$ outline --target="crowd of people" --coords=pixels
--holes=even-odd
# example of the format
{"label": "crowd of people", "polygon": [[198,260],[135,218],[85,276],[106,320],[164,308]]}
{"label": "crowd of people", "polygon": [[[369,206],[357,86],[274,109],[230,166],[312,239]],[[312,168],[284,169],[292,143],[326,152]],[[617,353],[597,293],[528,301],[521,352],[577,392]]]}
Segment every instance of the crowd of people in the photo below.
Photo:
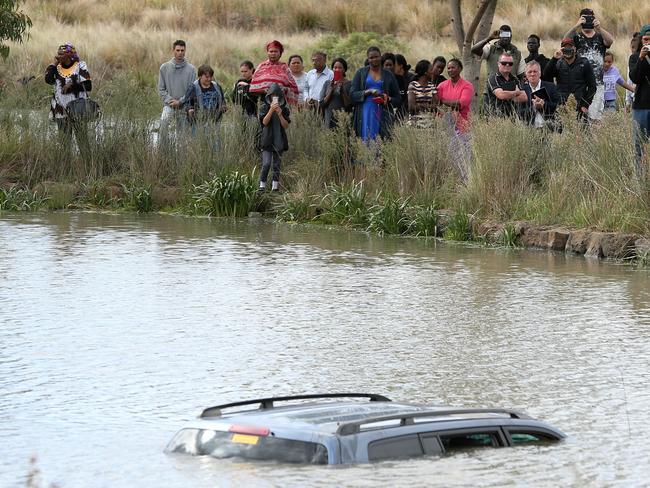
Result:
{"label": "crowd of people", "polygon": [[[202,122],[218,122],[230,103],[260,123],[257,145],[261,152],[260,190],[265,189],[268,174],[272,168],[272,191],[278,190],[282,155],[288,148],[287,128],[291,122],[291,110],[312,110],[322,116],[324,127],[337,128],[341,112],[350,112],[354,134],[366,142],[390,137],[392,127],[397,122],[425,128],[439,118],[445,119],[452,135],[451,155],[457,160],[461,178],[465,178],[470,151],[471,117],[474,86],[462,77],[463,63],[457,58],[446,60],[443,56],[417,62],[413,71],[403,55],[383,52],[375,46],[367,48],[365,64],[349,80],[347,61],[339,56],[328,63],[327,53],[316,51],[311,56],[312,69],[305,72],[303,57],[297,54],[290,55],[287,63],[281,61],[285,47],[276,39],[266,45],[267,59],[256,66],[248,59],[240,64],[239,78],[227,93],[215,80],[213,67],[202,65],[196,70],[186,59],[186,42],[178,40],[173,43],[173,58],[160,66],[157,88],[162,103],[161,130],[173,119],[181,119],[194,128]],[[485,117],[517,117],[537,130],[562,131],[556,112],[572,96],[575,100],[578,118],[587,124],[597,123],[609,112],[618,110],[617,85],[628,91],[625,98],[626,110],[631,111],[634,123],[635,161],[637,176],[644,177],[647,164],[645,149],[650,133],[650,24],[643,26],[631,39],[626,81],[614,64],[614,56],[609,50],[614,40],[591,8],[580,10],[578,21],[567,32],[550,59],[542,54],[540,37],[534,34],[527,37],[527,57],[512,43],[512,28],[506,24],[471,47],[471,53],[486,61],[487,79],[480,109]],[[55,86],[52,102],[52,115],[62,131],[71,132],[74,127],[65,108],[71,99],[88,97],[92,84],[88,69],[71,44],[60,46],[55,63],[47,67],[45,81]]]}

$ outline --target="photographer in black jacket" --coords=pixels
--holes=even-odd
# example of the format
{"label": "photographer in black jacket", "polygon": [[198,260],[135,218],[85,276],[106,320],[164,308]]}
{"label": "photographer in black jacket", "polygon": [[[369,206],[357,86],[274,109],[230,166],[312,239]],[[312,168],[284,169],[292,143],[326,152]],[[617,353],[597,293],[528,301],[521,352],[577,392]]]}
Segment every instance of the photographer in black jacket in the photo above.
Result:
{"label": "photographer in black jacket", "polygon": [[555,79],[562,104],[566,103],[569,95],[574,95],[577,102],[578,117],[586,121],[588,112],[596,91],[596,82],[590,62],[585,58],[576,56],[576,49],[572,38],[564,38],[561,43],[561,49],[556,52],[544,71],[544,75]]}

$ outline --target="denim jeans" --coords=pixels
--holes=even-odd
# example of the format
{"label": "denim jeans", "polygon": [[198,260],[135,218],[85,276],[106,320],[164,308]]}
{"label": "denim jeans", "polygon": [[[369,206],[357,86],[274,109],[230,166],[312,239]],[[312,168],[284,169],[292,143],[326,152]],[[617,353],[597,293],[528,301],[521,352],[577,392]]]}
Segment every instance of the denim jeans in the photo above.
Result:
{"label": "denim jeans", "polygon": [[268,176],[269,171],[272,165],[273,172],[272,177],[272,181],[277,182],[279,181],[280,173],[280,166],[281,164],[280,153],[274,151],[262,150],[262,168],[260,176],[260,182],[266,183]]}
{"label": "denim jeans", "polygon": [[650,136],[650,109],[633,109],[634,133],[635,155],[635,165],[638,178],[644,178],[646,171],[644,159],[647,156],[644,150],[644,144],[648,143]]}
{"label": "denim jeans", "polygon": [[611,112],[616,112],[617,110],[617,100],[605,100],[604,105],[604,112],[608,113]]}

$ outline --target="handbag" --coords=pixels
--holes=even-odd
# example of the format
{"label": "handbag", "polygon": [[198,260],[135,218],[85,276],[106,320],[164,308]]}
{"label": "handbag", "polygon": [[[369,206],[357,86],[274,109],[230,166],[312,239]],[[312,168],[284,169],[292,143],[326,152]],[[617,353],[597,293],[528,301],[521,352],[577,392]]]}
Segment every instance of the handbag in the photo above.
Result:
{"label": "handbag", "polygon": [[66,107],[66,114],[74,121],[81,121],[85,122],[94,121],[98,119],[101,113],[100,112],[99,104],[95,101],[88,97],[88,93],[85,88],[82,82],[81,84],[86,98],[77,98],[68,103]]}
{"label": "handbag", "polygon": [[100,113],[99,104],[95,101],[89,98],[78,98],[68,103],[66,110],[67,116],[74,120],[93,121],[100,117]]}

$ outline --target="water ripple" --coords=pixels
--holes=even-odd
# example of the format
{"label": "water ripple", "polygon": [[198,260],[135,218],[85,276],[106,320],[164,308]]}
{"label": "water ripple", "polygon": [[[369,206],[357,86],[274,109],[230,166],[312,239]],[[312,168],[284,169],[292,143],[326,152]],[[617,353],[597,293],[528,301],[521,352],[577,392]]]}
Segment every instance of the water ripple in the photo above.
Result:
{"label": "water ripple", "polygon": [[[363,234],[285,225],[154,216],[143,217],[89,213],[24,215],[4,214],[0,221],[0,440],[5,448],[0,459],[0,485],[11,485],[26,475],[28,456],[35,454],[46,479],[64,486],[379,486],[553,486],[564,485],[627,486],[644,484],[650,463],[638,450],[650,432],[646,419],[650,395],[650,273],[575,257],[535,252],[491,250],[406,239],[381,239]],[[505,406],[521,409],[557,424],[572,436],[568,442],[553,447],[494,450],[446,458],[338,468],[292,466],[224,460],[168,457],[161,451],[175,430],[204,407],[227,401],[272,394],[348,390],[377,391],[404,400],[475,406]]]}

